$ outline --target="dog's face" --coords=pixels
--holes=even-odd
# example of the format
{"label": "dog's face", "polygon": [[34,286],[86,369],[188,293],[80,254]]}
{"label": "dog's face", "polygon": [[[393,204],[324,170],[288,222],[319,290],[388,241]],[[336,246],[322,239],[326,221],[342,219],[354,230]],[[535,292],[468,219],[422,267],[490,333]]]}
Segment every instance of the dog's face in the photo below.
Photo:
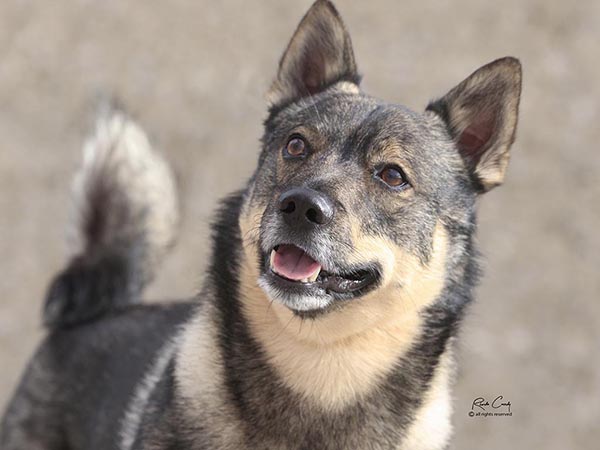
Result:
{"label": "dog's face", "polygon": [[502,181],[514,135],[520,89],[520,65],[510,57],[484,66],[422,113],[375,99],[360,92],[350,39],[335,9],[328,1],[317,1],[302,21],[280,63],[279,72],[271,90],[272,107],[265,128],[259,165],[248,189],[240,222],[246,257],[254,267],[253,274],[269,298],[301,317],[318,317],[355,302],[382,302],[380,314],[402,302],[418,305],[428,295],[440,291],[454,253],[461,251],[455,230],[472,230],[474,198]]}
{"label": "dog's face", "polygon": [[385,104],[344,86],[330,88],[325,94],[282,110],[268,122],[261,167],[256,176],[251,201],[255,214],[260,215],[258,246],[260,250],[261,284],[270,297],[305,315],[324,312],[386,286],[408,258],[425,264],[430,258],[436,226],[443,215],[469,212],[474,195],[463,188],[469,183],[458,154],[448,142],[439,142],[444,135],[442,125],[431,116],[414,113],[402,107]]}

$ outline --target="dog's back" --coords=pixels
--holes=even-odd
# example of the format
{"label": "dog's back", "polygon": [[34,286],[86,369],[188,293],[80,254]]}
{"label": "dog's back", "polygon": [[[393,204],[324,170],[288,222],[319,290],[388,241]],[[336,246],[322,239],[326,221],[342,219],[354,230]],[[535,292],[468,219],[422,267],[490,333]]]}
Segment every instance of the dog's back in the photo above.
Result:
{"label": "dog's back", "polygon": [[93,322],[53,331],[44,341],[30,364],[10,405],[2,425],[1,448],[5,450],[14,449],[94,448],[103,449],[117,448],[121,441],[128,438],[114,431],[120,429],[126,412],[131,415],[139,411],[126,411],[132,399],[137,396],[140,402],[145,402],[144,391],[153,380],[145,380],[143,376],[159,365],[161,349],[166,348],[177,327],[191,313],[192,305],[187,303],[180,304],[132,306],[118,309]]}

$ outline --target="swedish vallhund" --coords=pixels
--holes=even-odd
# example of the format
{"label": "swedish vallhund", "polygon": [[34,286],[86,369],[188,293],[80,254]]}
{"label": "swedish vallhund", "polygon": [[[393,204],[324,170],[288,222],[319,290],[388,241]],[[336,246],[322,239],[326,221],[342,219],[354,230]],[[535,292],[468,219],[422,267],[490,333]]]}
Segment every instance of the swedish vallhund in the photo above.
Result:
{"label": "swedish vallhund", "polygon": [[502,183],[515,135],[521,86],[521,69],[519,61],[508,56],[483,66],[420,113],[363,94],[349,36],[334,6],[328,0],[317,0],[301,21],[283,56],[269,94],[270,103],[257,168],[245,188],[225,199],[214,220],[212,254],[204,287],[193,302],[139,305],[140,296],[175,237],[178,220],[176,188],[169,167],[136,124],[116,109],[100,118],[95,132],[85,145],[83,166],[75,180],[75,247],[71,261],[50,285],[43,315],[48,334],[30,363],[3,419],[0,441],[2,450],[133,449],[447,449],[451,433],[451,394],[455,337],[478,277],[474,239],[477,196]]}

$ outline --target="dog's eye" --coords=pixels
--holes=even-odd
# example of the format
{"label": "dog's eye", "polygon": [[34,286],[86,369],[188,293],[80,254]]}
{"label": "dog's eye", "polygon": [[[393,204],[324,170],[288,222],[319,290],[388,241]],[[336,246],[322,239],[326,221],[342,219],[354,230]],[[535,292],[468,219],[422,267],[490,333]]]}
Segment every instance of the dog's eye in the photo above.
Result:
{"label": "dog's eye", "polygon": [[403,172],[399,167],[393,165],[385,166],[376,173],[376,176],[381,179],[384,183],[393,188],[397,189],[402,188],[408,185],[406,178]]}
{"label": "dog's eye", "polygon": [[304,157],[307,152],[307,146],[303,138],[296,136],[292,136],[283,150],[283,158],[297,158]]}

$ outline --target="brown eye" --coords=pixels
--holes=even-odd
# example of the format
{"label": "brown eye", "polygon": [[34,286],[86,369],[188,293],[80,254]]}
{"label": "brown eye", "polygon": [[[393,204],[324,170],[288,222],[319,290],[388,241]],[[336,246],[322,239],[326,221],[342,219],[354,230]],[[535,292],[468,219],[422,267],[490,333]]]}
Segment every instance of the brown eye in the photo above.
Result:
{"label": "brown eye", "polygon": [[283,152],[283,156],[289,158],[295,158],[302,157],[306,155],[306,144],[304,140],[300,137],[296,136],[291,138],[288,142]]}
{"label": "brown eye", "polygon": [[386,166],[377,172],[376,176],[380,178],[384,183],[393,188],[401,188],[407,186],[408,184],[403,172],[398,166]]}

